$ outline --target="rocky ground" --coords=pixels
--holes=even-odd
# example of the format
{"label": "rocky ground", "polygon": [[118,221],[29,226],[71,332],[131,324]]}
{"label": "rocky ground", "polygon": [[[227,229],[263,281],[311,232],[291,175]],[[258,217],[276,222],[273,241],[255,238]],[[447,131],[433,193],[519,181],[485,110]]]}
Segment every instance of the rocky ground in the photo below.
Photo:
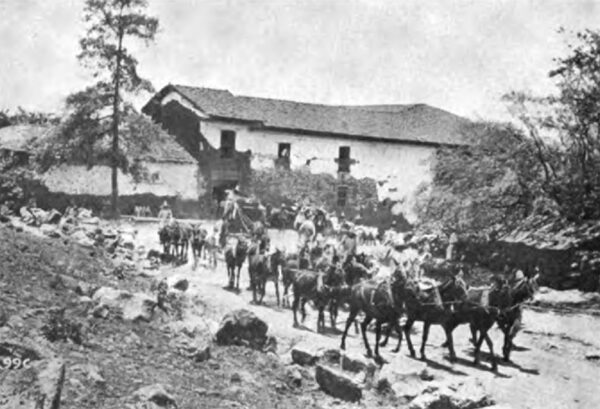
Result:
{"label": "rocky ground", "polygon": [[[276,306],[272,284],[268,284],[265,306],[250,305],[251,293],[244,290],[238,293],[225,290],[226,276],[222,262],[215,271],[201,264],[195,271],[188,265],[150,269],[149,265],[133,258],[130,262],[147,268],[119,269],[123,260],[63,237],[47,238],[0,227],[0,330],[25,332],[32,338],[58,321],[80,328],[82,340],[58,339],[48,345],[65,364],[66,372],[60,407],[87,408],[155,407],[167,407],[175,402],[178,408],[355,407],[467,408],[488,407],[494,402],[514,408],[583,408],[600,407],[600,397],[596,392],[600,363],[600,319],[594,314],[596,303],[592,300],[583,306],[570,303],[568,311],[552,300],[558,295],[546,292],[536,304],[525,312],[525,329],[517,338],[518,349],[513,355],[514,363],[502,364],[498,374],[491,373],[486,360],[480,368],[472,366],[472,348],[468,342],[468,330],[460,327],[455,334],[459,361],[453,364],[446,361],[442,330],[433,328],[428,346],[428,360],[424,362],[408,357],[405,345],[399,354],[392,354],[388,346],[382,354],[388,362],[381,369],[362,357],[362,342],[352,329],[347,354],[339,355],[339,334],[333,330],[323,334],[315,334],[316,316],[311,310],[303,329],[292,328],[292,311]],[[276,353],[260,351],[242,346],[221,346],[213,341],[223,315],[239,308],[246,309],[268,324],[268,333],[277,340]],[[164,277],[169,285],[168,315],[156,308],[151,314],[158,282]],[[157,246],[156,225],[136,225],[137,241],[147,249]],[[498,353],[501,335],[495,330],[493,336]],[[247,286],[246,268],[242,272],[242,289]],[[286,243],[290,238],[280,233],[275,239]],[[418,328],[413,337],[414,344],[421,342]],[[357,398],[355,403],[346,402],[341,396]]]}

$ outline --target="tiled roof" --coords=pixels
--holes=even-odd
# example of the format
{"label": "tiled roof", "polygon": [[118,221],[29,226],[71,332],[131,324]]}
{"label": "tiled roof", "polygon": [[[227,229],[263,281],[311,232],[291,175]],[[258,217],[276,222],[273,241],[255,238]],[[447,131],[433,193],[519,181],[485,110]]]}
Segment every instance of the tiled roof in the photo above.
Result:
{"label": "tiled roof", "polygon": [[446,111],[423,104],[409,105],[380,105],[350,106],[328,105],[235,95],[228,91],[179,85],[168,85],[150,100],[142,110],[146,113],[152,114],[164,96],[173,91],[178,92],[198,109],[212,117],[249,121],[253,121],[265,127],[294,130],[320,134],[335,134],[348,137],[362,137],[421,143],[447,144],[458,145],[467,143],[463,130],[471,121]]}
{"label": "tiled roof", "polygon": [[[151,162],[165,162],[196,163],[195,159],[179,144],[175,141],[174,137],[166,132],[160,132],[159,140],[153,141],[142,148],[134,143],[127,144],[131,154],[141,159]],[[56,127],[52,126],[24,125],[16,125],[0,128],[0,149],[5,149],[15,151],[30,152],[34,152],[38,143],[54,134]]]}

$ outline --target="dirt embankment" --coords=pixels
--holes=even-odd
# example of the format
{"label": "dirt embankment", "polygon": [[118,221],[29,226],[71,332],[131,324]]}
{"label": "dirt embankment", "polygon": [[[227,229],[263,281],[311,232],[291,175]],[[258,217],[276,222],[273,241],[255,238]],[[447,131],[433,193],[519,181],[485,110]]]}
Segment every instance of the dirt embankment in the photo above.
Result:
{"label": "dirt embankment", "polygon": [[97,318],[90,315],[91,304],[88,298],[76,294],[76,283],[84,282],[93,287],[109,286],[132,292],[145,292],[152,295],[150,278],[130,275],[120,279],[112,274],[116,266],[111,261],[93,250],[69,241],[36,237],[26,233],[19,233],[0,226],[0,327],[12,325],[25,328],[32,333],[40,333],[54,312],[64,308],[66,322],[81,324],[83,340],[82,345],[69,340],[61,340],[51,343],[56,353],[66,361],[66,377],[62,393],[61,408],[86,409],[135,407],[134,392],[142,387],[157,383],[163,383],[180,408],[261,407],[311,408],[323,407],[320,403],[324,396],[308,378],[299,386],[288,386],[287,368],[277,356],[240,347],[227,347],[211,346],[211,359],[204,362],[196,362],[178,353],[174,343],[184,335],[171,328],[172,317],[160,316],[150,322],[129,322],[115,315]]}

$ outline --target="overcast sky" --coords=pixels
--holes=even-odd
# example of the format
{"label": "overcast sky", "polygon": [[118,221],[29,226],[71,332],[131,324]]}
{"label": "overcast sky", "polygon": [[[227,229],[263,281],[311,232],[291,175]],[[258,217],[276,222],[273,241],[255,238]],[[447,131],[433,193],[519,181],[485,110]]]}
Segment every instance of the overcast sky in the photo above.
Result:
{"label": "overcast sky", "polygon": [[[471,118],[506,119],[506,110],[500,98],[503,93],[516,89],[544,93],[552,91],[552,84],[546,73],[552,68],[552,59],[565,53],[565,37],[556,32],[561,25],[568,30],[600,29],[600,0],[515,0],[511,1],[473,0],[452,1],[398,0],[243,0],[238,1],[196,0],[151,0],[150,12],[159,17],[161,28],[156,43],[137,53],[141,72],[158,88],[170,83],[222,88],[237,94],[336,104],[400,103],[428,103]],[[91,82],[89,75],[77,62],[78,40],[84,30],[81,20],[82,0],[0,0],[0,109],[22,107],[39,110],[58,110],[67,94]]]}

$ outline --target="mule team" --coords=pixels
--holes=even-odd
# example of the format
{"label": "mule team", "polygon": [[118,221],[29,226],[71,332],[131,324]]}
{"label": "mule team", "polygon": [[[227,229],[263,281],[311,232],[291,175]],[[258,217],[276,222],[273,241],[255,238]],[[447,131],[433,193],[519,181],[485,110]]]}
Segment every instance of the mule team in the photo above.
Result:
{"label": "mule team", "polygon": [[[346,305],[349,311],[341,341],[341,348],[345,349],[348,330],[354,322],[358,332],[357,316],[362,313],[363,318],[360,327],[367,354],[370,358],[374,354],[367,338],[367,329],[371,321],[375,323],[374,358],[381,362],[379,347],[386,345],[393,329],[397,333],[398,343],[393,352],[398,352],[405,335],[411,357],[416,355],[411,339],[410,333],[415,321],[423,322],[420,357],[426,359],[425,347],[431,324],[441,325],[444,330],[451,361],[456,359],[452,334],[454,329],[461,324],[469,324],[475,349],[474,360],[478,365],[481,346],[484,340],[490,350],[492,370],[498,370],[492,344],[488,331],[496,322],[504,334],[503,358],[509,361],[513,338],[520,320],[522,304],[531,298],[536,290],[538,275],[528,279],[522,273],[512,280],[498,276],[486,287],[469,287],[465,282],[460,264],[450,261],[439,263],[434,267],[445,274],[445,281],[439,284],[420,279],[420,273],[431,267],[432,260],[422,259],[402,260],[401,253],[391,245],[380,255],[358,254],[342,246],[348,234],[335,241],[317,241],[313,236],[302,239],[299,251],[291,254],[278,249],[270,250],[270,240],[262,226],[255,228],[250,238],[239,237],[234,244],[225,245],[223,226],[218,224],[211,233],[197,225],[188,225],[175,221],[162,227],[158,233],[165,253],[186,259],[191,246],[195,267],[200,257],[209,258],[209,265],[216,266],[216,249],[223,246],[228,275],[228,288],[239,290],[241,269],[246,260],[254,303],[262,303],[268,282],[274,283],[277,305],[289,306],[289,289],[292,288],[293,300],[291,307],[295,326],[299,326],[297,315],[299,309],[303,322],[306,316],[305,305],[310,300],[318,311],[317,331],[321,332],[325,327],[324,311],[328,308],[331,327],[335,329],[339,307]],[[280,298],[280,280],[284,292]],[[400,325],[401,317],[405,317],[405,325]]]}

